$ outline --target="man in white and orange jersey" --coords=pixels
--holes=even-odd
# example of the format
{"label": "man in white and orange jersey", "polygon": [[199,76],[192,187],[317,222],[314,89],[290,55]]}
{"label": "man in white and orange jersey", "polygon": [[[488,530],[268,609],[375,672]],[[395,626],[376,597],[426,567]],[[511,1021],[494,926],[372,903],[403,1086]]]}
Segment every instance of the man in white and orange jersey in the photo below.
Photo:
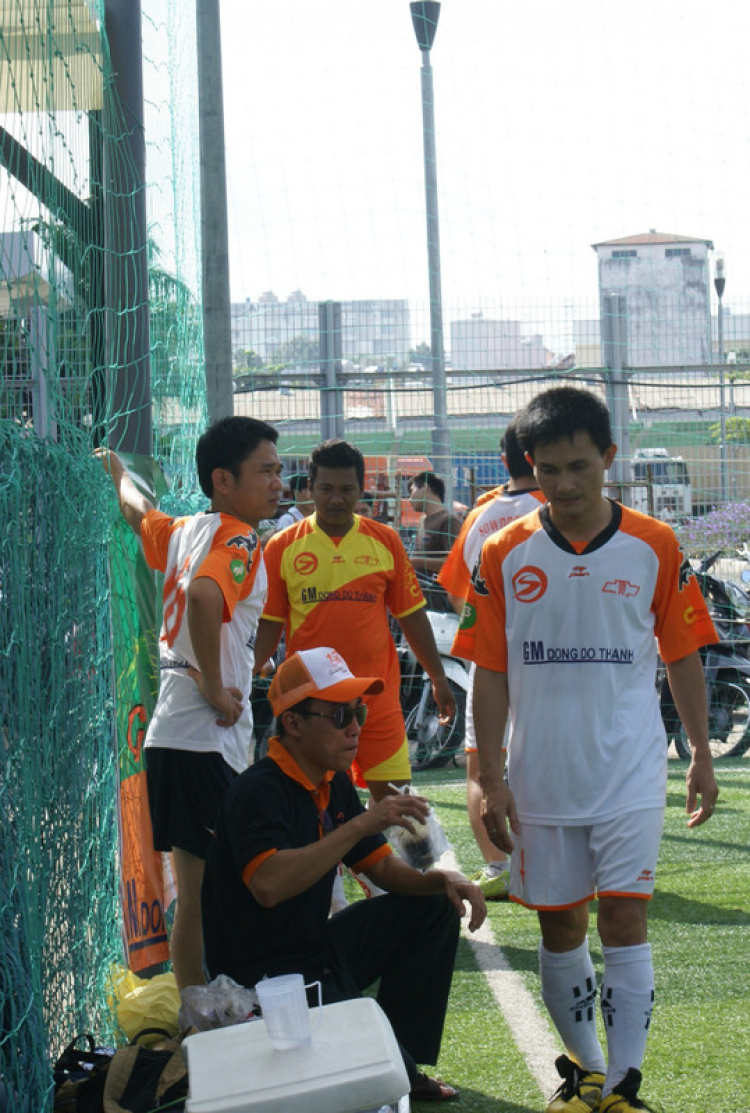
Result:
{"label": "man in white and orange jersey", "polygon": [[[708,742],[706,692],[699,648],[717,639],[694,575],[670,527],[603,497],[604,474],[616,454],[606,406],[591,392],[565,386],[541,393],[518,415],[516,429],[548,504],[493,535],[483,547],[453,651],[476,662],[474,706],[485,822],[494,843],[511,851],[511,899],[537,910],[541,930],[540,965],[543,998],[568,1053],[556,1061],[563,1082],[547,1107],[548,1113],[621,1113],[648,1108],[637,1095],[654,993],[652,957],[647,938],[647,907],[652,894],[665,805],[667,748],[655,685],[657,647],[666,664],[670,686],[694,752],[687,774],[688,827],[697,827],[712,816],[718,794]],[[598,899],[597,925],[604,962],[600,1001],[607,1039],[606,1061],[595,1030],[596,977],[586,942],[590,900]],[[504,784],[503,732],[510,713],[509,785]]]}
{"label": "man in white and orange jersey", "polygon": [[178,987],[204,983],[200,892],[208,843],[224,790],[247,765],[252,726],[250,703],[254,639],[266,592],[266,577],[256,528],[260,519],[274,514],[283,488],[274,427],[245,417],[228,417],[213,424],[198,441],[196,459],[200,486],[211,502],[210,512],[175,519],[154,509],[131,480],[116,453],[103,451],[102,458],[114,481],[123,517],[142,540],[147,564],[164,572],[163,617],[159,643],[160,665],[159,694],[144,744],[154,849],[172,852],[178,898],[170,944],[172,964]]}
{"label": "man in white and orange jersey", "polygon": [[393,528],[353,513],[364,487],[364,460],[360,450],[344,441],[327,441],[313,450],[310,467],[310,487],[316,513],[271,538],[264,553],[268,577],[268,599],[260,622],[256,647],[256,668],[261,668],[274,652],[285,624],[287,654],[325,644],[337,649],[357,674],[383,676],[386,686],[381,694],[367,697],[368,716],[352,771],[356,784],[368,787],[375,800],[410,780],[411,772],[400,697],[400,667],[389,625],[389,613],[396,618],[422,666],[431,678],[435,699],[444,723],[455,715],[455,704],[424,608],[425,601],[402,543]]}
{"label": "man in white and orange jersey", "polygon": [[[510,477],[507,484],[500,486],[480,497],[474,509],[469,512],[458,536],[438,576],[438,581],[446,591],[455,610],[462,613],[472,574],[484,541],[495,532],[538,507],[543,498],[537,486],[533,471],[520,447],[512,419],[506,428],[501,441],[501,457]],[[507,898],[509,887],[509,866],[507,855],[493,843],[483,822],[481,813],[482,793],[471,697],[467,701],[465,742],[467,785],[467,809],[473,834],[485,862],[484,868],[473,875],[471,879],[479,885],[487,899],[495,900]],[[472,662],[469,681],[472,686],[476,667]]]}

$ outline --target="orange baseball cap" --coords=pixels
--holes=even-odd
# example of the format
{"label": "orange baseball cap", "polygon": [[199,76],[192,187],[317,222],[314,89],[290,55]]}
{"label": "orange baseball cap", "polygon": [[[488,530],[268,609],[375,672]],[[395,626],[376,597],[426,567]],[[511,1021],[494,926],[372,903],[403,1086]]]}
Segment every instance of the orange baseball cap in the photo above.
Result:
{"label": "orange baseball cap", "polygon": [[380,693],[384,687],[383,679],[371,677],[354,677],[340,653],[329,647],[318,647],[313,649],[298,651],[282,663],[277,670],[269,690],[268,697],[275,717],[306,698],[312,697],[331,702],[345,702],[362,695]]}

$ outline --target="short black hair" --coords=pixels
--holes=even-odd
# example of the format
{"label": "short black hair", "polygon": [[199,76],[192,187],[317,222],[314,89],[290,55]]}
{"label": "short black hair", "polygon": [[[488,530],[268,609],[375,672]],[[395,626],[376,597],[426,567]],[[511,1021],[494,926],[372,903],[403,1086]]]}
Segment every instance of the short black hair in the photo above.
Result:
{"label": "short black hair", "polygon": [[364,488],[365,467],[364,458],[360,450],[345,440],[339,439],[331,439],[321,443],[312,451],[309,469],[309,480],[311,487],[320,467],[339,469],[355,468],[357,478],[360,488]]}
{"label": "short black hair", "polygon": [[516,418],[516,432],[522,447],[533,459],[536,446],[574,437],[577,432],[587,432],[600,453],[604,453],[612,445],[612,433],[609,413],[603,401],[590,391],[569,386],[559,386],[546,390],[532,399]]}
{"label": "short black hair", "polygon": [[292,474],[289,478],[289,488],[292,494],[298,491],[309,488],[309,476],[307,472]]}
{"label": "short black hair", "polygon": [[416,486],[420,487],[427,486],[443,503],[445,498],[445,484],[443,480],[433,472],[429,471],[423,471],[410,478],[409,483],[409,490]]}
{"label": "short black hair", "polygon": [[279,431],[265,422],[244,416],[231,416],[217,419],[200,437],[196,449],[196,463],[200,488],[209,499],[214,495],[212,473],[217,468],[227,469],[236,478],[243,462],[258,446],[263,439],[276,445]]}
{"label": "short black hair", "polygon": [[517,479],[533,477],[534,472],[519,442],[516,427],[516,420],[514,416],[508,424],[501,438],[500,447],[501,452],[504,457],[508,471],[512,479]]}

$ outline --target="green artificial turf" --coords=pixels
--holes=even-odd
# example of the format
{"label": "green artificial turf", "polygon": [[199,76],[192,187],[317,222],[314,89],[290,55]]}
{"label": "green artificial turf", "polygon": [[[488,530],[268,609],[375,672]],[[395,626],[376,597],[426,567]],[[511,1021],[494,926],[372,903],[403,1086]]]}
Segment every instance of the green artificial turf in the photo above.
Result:
{"label": "green artificial turf", "polygon": [[[748,970],[750,966],[750,854],[750,758],[717,762],[721,796],[715,817],[701,829],[687,830],[684,803],[685,762],[670,761],[668,804],[656,892],[650,910],[650,933],[656,972],[656,1005],[643,1071],[642,1097],[651,1105],[676,1113],[750,1113],[750,1000]],[[462,1089],[461,1110],[508,1113],[544,1110],[544,1099],[530,1075],[467,943],[461,942],[438,1073]],[[481,864],[466,817],[464,771],[452,768],[415,775],[415,785],[434,803],[462,868],[469,874]],[[538,931],[534,914],[510,903],[492,902],[489,913],[494,933],[512,967],[520,973],[542,1011],[537,970]],[[601,952],[594,931],[590,937],[594,965],[601,974]]]}

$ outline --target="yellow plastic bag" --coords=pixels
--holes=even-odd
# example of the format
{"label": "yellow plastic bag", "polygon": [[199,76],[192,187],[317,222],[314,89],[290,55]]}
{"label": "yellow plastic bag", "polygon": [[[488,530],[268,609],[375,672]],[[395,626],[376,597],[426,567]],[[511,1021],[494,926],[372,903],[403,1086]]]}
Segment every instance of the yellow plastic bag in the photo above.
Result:
{"label": "yellow plastic bag", "polygon": [[[162,1029],[174,1037],[179,1031],[178,1017],[180,997],[172,971],[144,980],[131,971],[123,969],[122,974],[113,971],[112,988],[117,1014],[118,1025],[131,1042],[142,1029],[153,1028]],[[159,1040],[160,1036],[154,1035],[153,1040]],[[148,1045],[147,1037],[143,1042]]]}

